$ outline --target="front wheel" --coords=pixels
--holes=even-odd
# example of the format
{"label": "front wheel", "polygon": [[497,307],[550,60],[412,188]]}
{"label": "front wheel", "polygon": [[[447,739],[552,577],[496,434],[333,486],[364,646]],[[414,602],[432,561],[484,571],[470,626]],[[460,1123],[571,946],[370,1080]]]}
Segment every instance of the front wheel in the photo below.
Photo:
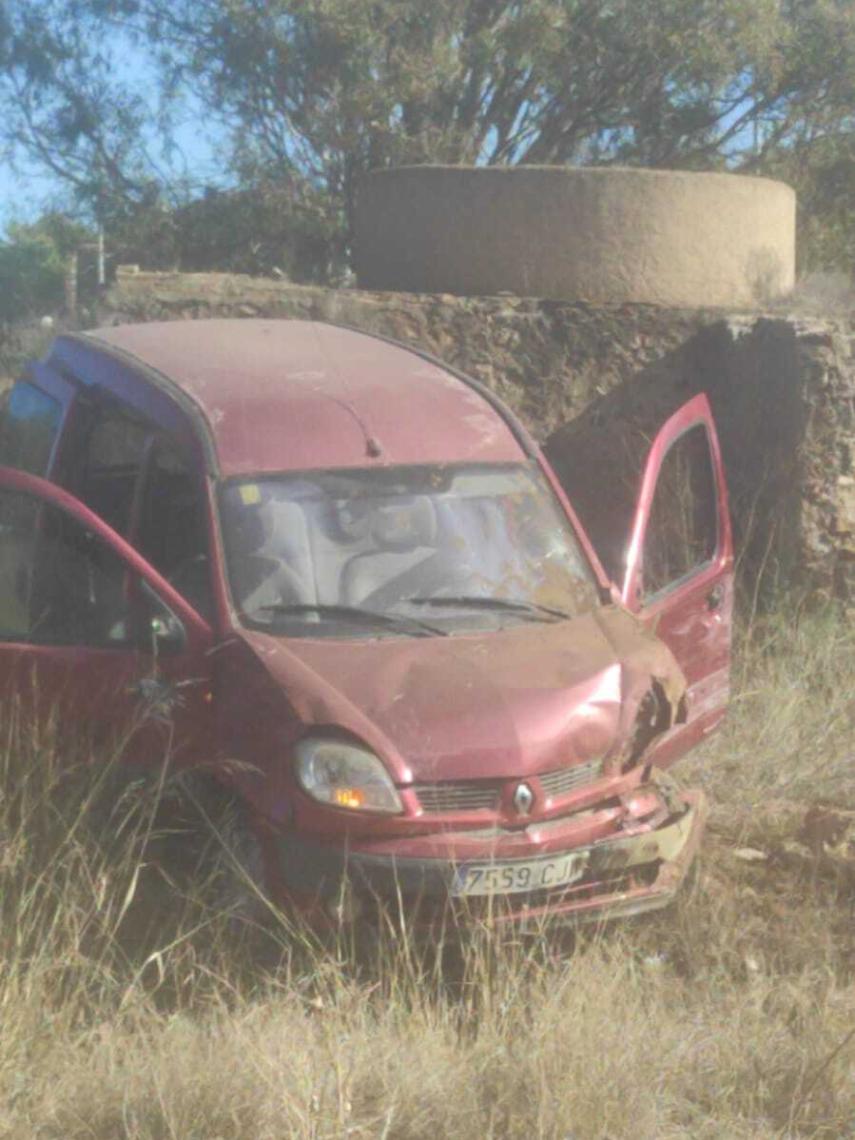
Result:
{"label": "front wheel", "polygon": [[122,833],[134,832],[138,859],[147,872],[143,877],[148,908],[162,916],[173,911],[177,922],[187,906],[200,909],[212,918],[224,913],[233,925],[260,924],[273,910],[266,897],[263,853],[247,807],[241,797],[208,772],[197,769],[167,775],[134,765],[120,765],[114,777],[106,782],[102,793],[113,828]]}
{"label": "front wheel", "polygon": [[247,807],[239,796],[209,777],[190,772],[177,778],[179,840],[183,838],[195,882],[188,885],[191,892],[198,890],[201,899],[213,912],[225,914],[237,927],[243,924],[261,924],[271,913],[272,908],[267,896],[263,853]]}

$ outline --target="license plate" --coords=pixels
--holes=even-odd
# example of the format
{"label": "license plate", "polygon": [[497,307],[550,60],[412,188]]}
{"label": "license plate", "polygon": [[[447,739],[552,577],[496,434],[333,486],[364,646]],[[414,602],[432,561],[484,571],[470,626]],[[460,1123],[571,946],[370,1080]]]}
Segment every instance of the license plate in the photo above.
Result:
{"label": "license plate", "polygon": [[488,896],[510,894],[566,886],[581,878],[587,866],[589,852],[575,852],[554,857],[525,861],[521,860],[508,863],[475,863],[462,865],[457,868],[451,890],[453,896]]}

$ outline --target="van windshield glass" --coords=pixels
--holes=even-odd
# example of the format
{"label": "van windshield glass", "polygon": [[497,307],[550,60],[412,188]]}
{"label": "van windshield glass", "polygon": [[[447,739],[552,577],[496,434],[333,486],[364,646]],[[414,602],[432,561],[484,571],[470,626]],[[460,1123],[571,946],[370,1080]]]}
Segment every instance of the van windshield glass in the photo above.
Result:
{"label": "van windshield glass", "polygon": [[247,622],[277,632],[324,636],[347,629],[349,636],[366,636],[366,620],[348,622],[347,610],[384,616],[368,636],[412,635],[418,628],[446,633],[467,629],[492,629],[526,620],[559,620],[576,615],[598,604],[594,577],[565,515],[536,465],[422,466],[292,473],[225,484],[221,496],[221,511],[232,595]]}

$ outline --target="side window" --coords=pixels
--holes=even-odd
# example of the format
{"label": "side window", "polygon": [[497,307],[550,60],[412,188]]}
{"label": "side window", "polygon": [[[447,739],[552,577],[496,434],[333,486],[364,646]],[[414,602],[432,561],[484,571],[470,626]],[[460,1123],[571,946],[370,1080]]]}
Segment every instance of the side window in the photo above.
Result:
{"label": "side window", "polygon": [[46,472],[60,423],[62,411],[60,403],[25,381],[18,381],[7,395],[0,413],[0,465],[16,468],[42,477]]}
{"label": "side window", "polygon": [[678,582],[714,556],[717,544],[717,500],[715,479],[706,427],[700,424],[691,428],[676,440],[667,453],[660,469],[645,538],[643,562],[643,594],[648,598]]}
{"label": "side window", "polygon": [[104,542],[63,511],[20,492],[0,491],[0,641],[15,641],[31,644],[116,649],[137,648],[155,653],[173,651],[182,644],[183,627],[165,604],[127,568],[121,558]]}
{"label": "side window", "polygon": [[191,464],[171,440],[164,438],[156,441],[149,459],[141,503],[135,543],[141,553],[190,603],[203,616],[210,619],[212,607],[211,596],[207,516],[201,485]]}
{"label": "side window", "polygon": [[33,643],[98,647],[125,647],[131,639],[130,619],[125,565],[112,550],[73,519],[55,507],[18,492],[4,491],[0,493],[0,637]]}
{"label": "side window", "polygon": [[129,535],[137,487],[144,460],[146,442],[151,430],[144,422],[116,410],[108,409],[97,418],[90,429],[84,453],[78,494],[82,501],[125,537]]}
{"label": "side window", "polygon": [[77,495],[114,529],[128,539],[140,552],[204,617],[209,618],[212,610],[208,555],[207,522],[203,486],[190,460],[172,438],[135,414],[111,406],[102,408],[88,431]]}

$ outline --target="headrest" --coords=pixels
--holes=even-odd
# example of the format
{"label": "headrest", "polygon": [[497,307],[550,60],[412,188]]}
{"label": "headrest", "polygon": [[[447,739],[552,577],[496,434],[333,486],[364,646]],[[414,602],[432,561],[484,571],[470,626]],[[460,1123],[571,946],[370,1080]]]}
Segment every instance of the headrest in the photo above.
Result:
{"label": "headrest", "polygon": [[371,520],[371,536],[380,549],[404,551],[435,544],[437,526],[436,511],[429,497],[423,495],[397,499],[375,506]]}

